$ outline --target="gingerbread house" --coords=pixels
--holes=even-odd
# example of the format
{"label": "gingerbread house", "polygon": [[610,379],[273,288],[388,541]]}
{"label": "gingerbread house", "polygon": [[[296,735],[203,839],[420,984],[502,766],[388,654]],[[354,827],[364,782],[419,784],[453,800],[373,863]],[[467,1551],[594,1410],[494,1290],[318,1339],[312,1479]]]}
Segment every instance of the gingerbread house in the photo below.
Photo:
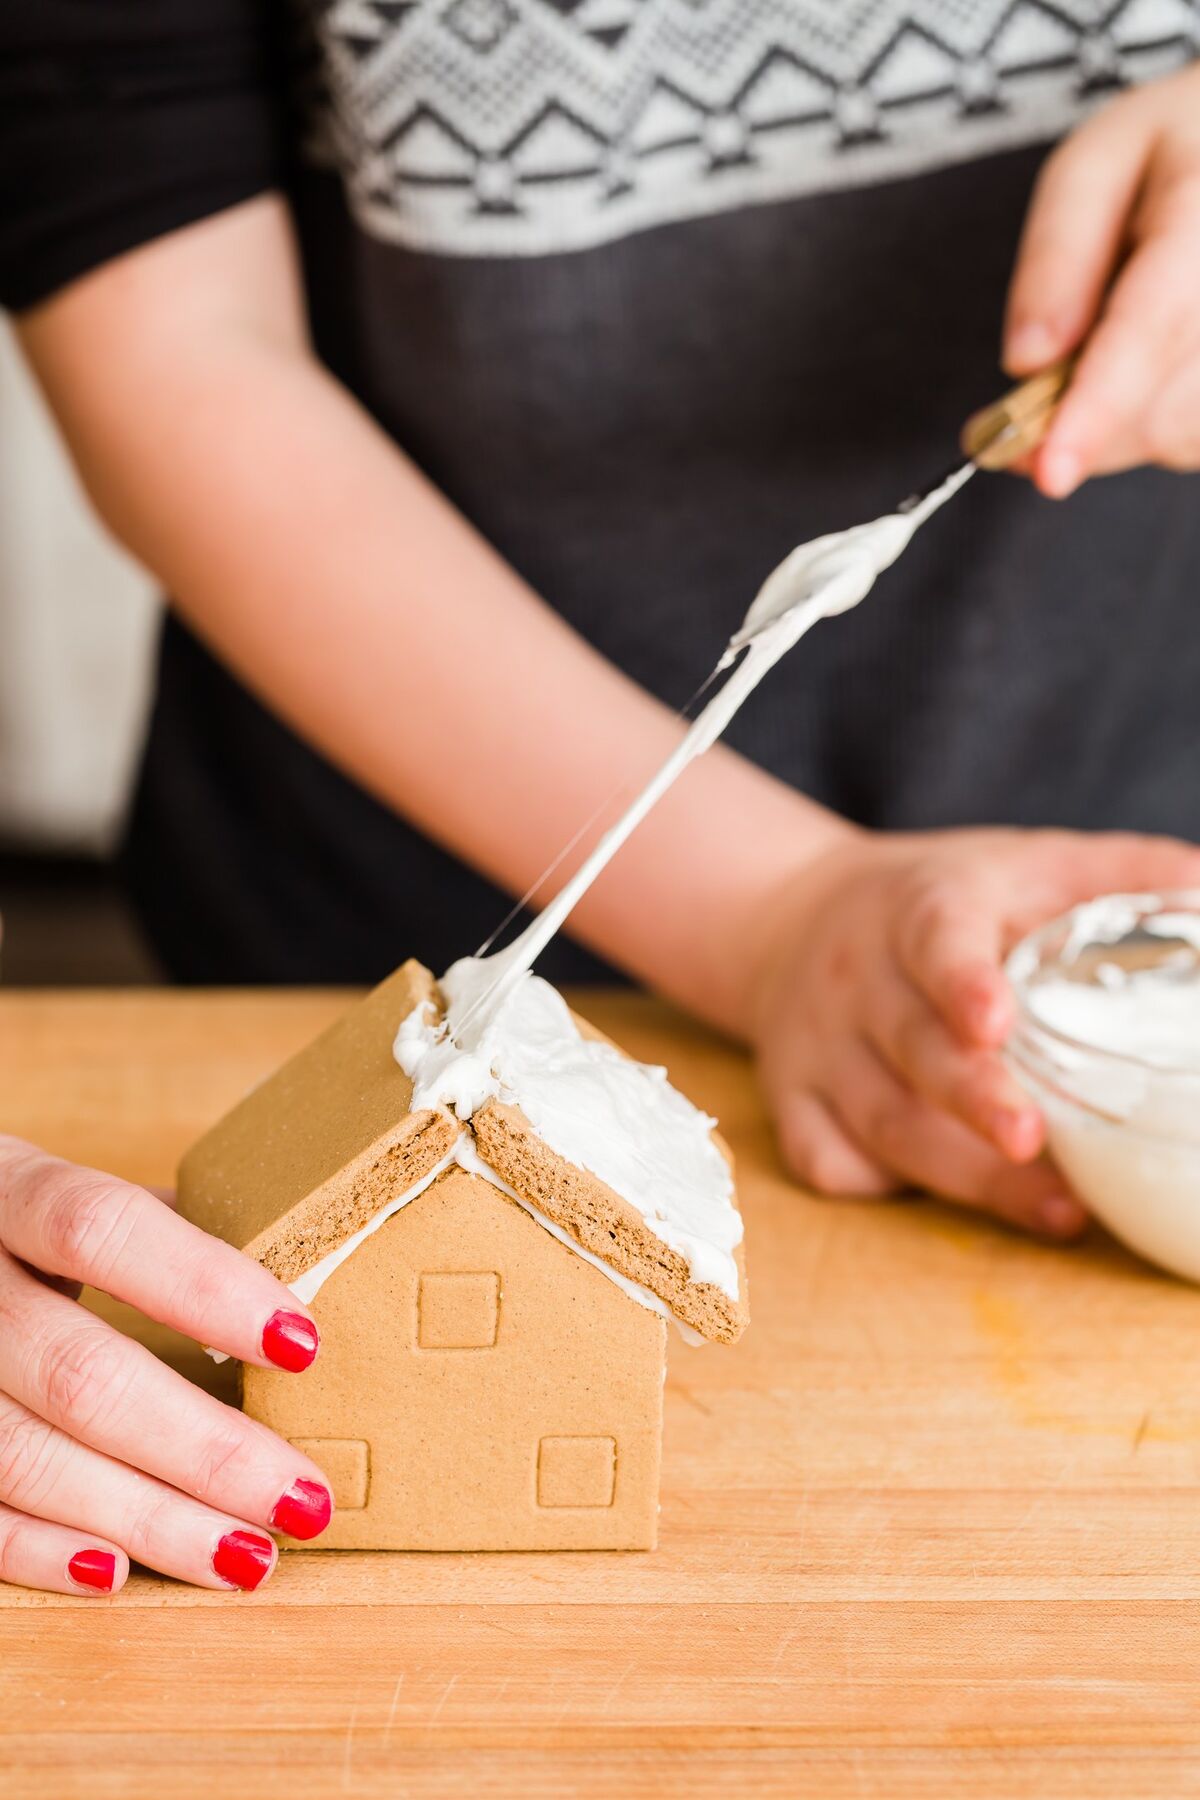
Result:
{"label": "gingerbread house", "polygon": [[[691,1237],[640,1194],[631,1199],[547,1140],[502,1081],[476,1106],[414,1103],[414,1081],[396,1058],[397,1027],[406,1020],[439,1022],[444,998],[429,971],[410,961],[241,1102],[187,1153],[178,1176],[182,1214],[256,1258],[310,1306],[321,1330],[322,1354],[302,1376],[247,1366],[242,1372],[244,1409],[311,1455],[330,1479],[337,1511],[320,1547],[451,1550],[651,1548],[656,1538],[663,1387],[669,1321],[693,1336],[731,1343],[746,1323],[744,1266],[738,1243],[719,1282],[703,1278]],[[581,1059],[601,1059],[610,1075],[619,1052],[558,1002]],[[622,1079],[650,1078],[650,1095],[668,1091],[677,1110],[688,1105],[652,1072],[621,1058]],[[730,1246],[741,1237],[730,1179],[721,1229]],[[599,1141],[626,1128],[615,1113]],[[727,1153],[696,1114],[727,1169]]]}

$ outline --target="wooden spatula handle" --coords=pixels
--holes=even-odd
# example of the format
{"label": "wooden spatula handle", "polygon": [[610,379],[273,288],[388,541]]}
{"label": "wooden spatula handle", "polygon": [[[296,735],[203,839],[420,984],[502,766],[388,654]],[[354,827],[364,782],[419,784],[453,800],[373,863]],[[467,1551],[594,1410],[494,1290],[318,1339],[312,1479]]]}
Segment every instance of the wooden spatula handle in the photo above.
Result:
{"label": "wooden spatula handle", "polygon": [[1036,448],[1044,436],[1074,371],[1076,358],[1069,357],[1047,367],[971,417],[963,428],[962,443],[964,451],[981,469],[1005,469]]}

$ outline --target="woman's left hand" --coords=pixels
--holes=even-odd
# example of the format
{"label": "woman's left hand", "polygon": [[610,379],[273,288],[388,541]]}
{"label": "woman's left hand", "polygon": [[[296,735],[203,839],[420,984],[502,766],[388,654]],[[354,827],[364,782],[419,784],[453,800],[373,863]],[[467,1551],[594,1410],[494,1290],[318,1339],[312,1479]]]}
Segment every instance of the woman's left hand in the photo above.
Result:
{"label": "woman's left hand", "polygon": [[1005,367],[1021,378],[1084,346],[1076,374],[1045,440],[1030,460],[1028,471],[1047,496],[1063,498],[1088,477],[1151,461],[1176,470],[1200,469],[1200,66],[1122,95],[1068,137],[1044,165],[1030,206],[1009,295],[1004,345]]}

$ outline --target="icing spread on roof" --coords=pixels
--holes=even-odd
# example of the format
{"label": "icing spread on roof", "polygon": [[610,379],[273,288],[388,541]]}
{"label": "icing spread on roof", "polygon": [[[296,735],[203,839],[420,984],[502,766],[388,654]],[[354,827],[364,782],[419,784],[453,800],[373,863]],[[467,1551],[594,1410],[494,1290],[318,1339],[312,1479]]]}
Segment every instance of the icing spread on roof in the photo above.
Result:
{"label": "icing spread on roof", "polygon": [[736,1301],[739,1277],[734,1251],[743,1234],[729,1165],[711,1135],[715,1122],[670,1085],[665,1069],[635,1062],[610,1045],[583,1037],[563,998],[545,980],[525,972],[492,1004],[478,1006],[482,959],[468,958],[452,966],[441,983],[447,1003],[446,1017],[439,1021],[425,1005],[417,1008],[401,1023],[395,1042],[395,1057],[413,1083],[412,1110],[442,1107],[466,1123],[489,1098],[518,1106],[547,1148],[601,1181],[634,1208],[654,1235],[685,1259],[693,1282],[711,1283]]}

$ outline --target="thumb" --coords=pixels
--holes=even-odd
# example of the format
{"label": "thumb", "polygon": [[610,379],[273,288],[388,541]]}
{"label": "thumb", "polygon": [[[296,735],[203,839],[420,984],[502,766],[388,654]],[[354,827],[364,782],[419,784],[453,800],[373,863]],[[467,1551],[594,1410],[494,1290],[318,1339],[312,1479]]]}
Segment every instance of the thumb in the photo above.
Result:
{"label": "thumb", "polygon": [[1191,891],[1200,888],[1200,847],[1177,839],[1126,833],[1104,833],[1081,839],[1081,853],[1077,865],[1078,898],[1086,899],[1099,892]]}
{"label": "thumb", "polygon": [[1047,853],[1027,867],[1006,916],[1005,948],[1027,932],[1075,906],[1105,895],[1186,892],[1200,889],[1200,847],[1178,839],[1128,832],[1048,833],[1043,840]]}

